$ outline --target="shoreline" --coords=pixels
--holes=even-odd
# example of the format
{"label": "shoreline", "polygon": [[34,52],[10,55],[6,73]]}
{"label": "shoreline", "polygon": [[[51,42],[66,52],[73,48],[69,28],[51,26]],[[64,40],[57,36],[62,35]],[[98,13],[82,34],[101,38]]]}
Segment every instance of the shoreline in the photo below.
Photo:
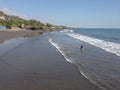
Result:
{"label": "shoreline", "polygon": [[[10,67],[3,62],[0,62],[0,68],[4,70],[1,70],[1,74],[4,75],[0,77],[0,84],[1,82],[0,89],[3,90],[12,90],[13,88],[16,90],[26,90],[26,88],[30,90],[59,90],[57,89],[64,90],[101,90],[101,89],[92,83],[81,74],[78,69],[75,65],[68,62],[60,53],[56,51],[55,47],[52,46],[49,42],[50,41],[46,41],[45,36],[47,35],[41,35],[37,37],[39,39],[35,39],[33,36],[34,41],[34,45],[32,41],[31,41],[28,43],[26,43],[21,46],[17,48],[13,51],[9,53],[7,53],[4,57],[3,55],[0,59],[5,60],[8,64],[12,66],[13,67]],[[17,68],[19,70],[14,69],[13,66]],[[36,53],[37,54],[32,54],[32,53]],[[39,40],[39,41],[36,40],[40,39]],[[20,63],[23,62],[25,63]],[[24,72],[21,71],[23,70]],[[46,56],[47,54],[47,58]],[[8,76],[9,74],[9,78]]]}
{"label": "shoreline", "polygon": [[55,43],[52,42],[50,38],[49,41],[53,47],[55,47],[58,51],[64,58],[67,62],[71,64],[77,69],[80,74],[81,75],[91,83],[98,87],[99,89],[104,90],[105,90],[105,88],[100,86],[100,85],[93,81],[89,79],[88,78],[84,73],[80,71],[78,66],[74,63],[69,60],[62,52]]}

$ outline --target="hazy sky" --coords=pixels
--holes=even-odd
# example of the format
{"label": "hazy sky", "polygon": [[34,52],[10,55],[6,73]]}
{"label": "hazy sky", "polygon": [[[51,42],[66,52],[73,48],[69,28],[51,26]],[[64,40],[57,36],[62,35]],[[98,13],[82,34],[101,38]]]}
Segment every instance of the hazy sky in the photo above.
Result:
{"label": "hazy sky", "polygon": [[11,14],[18,15],[25,18],[35,18],[41,21],[46,22],[47,22],[58,25],[64,25],[74,27],[86,27],[99,28],[97,27],[104,28],[120,28],[120,0],[0,0],[0,10],[4,11],[7,13]]}

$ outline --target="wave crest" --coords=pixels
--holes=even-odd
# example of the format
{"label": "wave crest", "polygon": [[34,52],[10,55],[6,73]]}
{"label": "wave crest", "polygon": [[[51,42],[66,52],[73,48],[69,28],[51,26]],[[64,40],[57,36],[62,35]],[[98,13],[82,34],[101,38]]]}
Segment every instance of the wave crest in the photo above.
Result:
{"label": "wave crest", "polygon": [[83,41],[95,46],[100,48],[106,51],[114,54],[118,56],[120,56],[120,44],[106,41],[94,38],[87,36],[82,35],[82,34],[68,33],[66,34],[72,37]]}

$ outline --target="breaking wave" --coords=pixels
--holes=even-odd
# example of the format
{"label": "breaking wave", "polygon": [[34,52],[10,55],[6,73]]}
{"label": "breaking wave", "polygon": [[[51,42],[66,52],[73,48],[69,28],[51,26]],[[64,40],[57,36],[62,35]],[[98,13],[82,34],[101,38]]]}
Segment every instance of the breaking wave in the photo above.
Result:
{"label": "breaking wave", "polygon": [[95,46],[100,48],[106,51],[114,54],[118,56],[120,56],[120,44],[116,43],[110,42],[107,41],[94,38],[80,34],[70,33],[68,33],[66,34],[72,37],[83,41]]}

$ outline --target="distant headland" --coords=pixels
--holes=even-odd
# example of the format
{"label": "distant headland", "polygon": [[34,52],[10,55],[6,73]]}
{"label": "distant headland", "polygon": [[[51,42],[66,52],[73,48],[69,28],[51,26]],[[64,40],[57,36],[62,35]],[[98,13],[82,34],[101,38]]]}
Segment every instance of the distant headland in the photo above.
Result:
{"label": "distant headland", "polygon": [[26,20],[22,18],[21,18],[18,16],[8,15],[4,13],[1,11],[0,12],[0,29],[4,29],[17,30],[22,30],[20,29],[24,30],[23,29],[27,30],[25,29],[30,30],[38,30],[36,31],[43,30],[59,30],[67,28],[66,26],[59,26],[53,25],[49,23],[43,23],[39,21],[34,19]]}

